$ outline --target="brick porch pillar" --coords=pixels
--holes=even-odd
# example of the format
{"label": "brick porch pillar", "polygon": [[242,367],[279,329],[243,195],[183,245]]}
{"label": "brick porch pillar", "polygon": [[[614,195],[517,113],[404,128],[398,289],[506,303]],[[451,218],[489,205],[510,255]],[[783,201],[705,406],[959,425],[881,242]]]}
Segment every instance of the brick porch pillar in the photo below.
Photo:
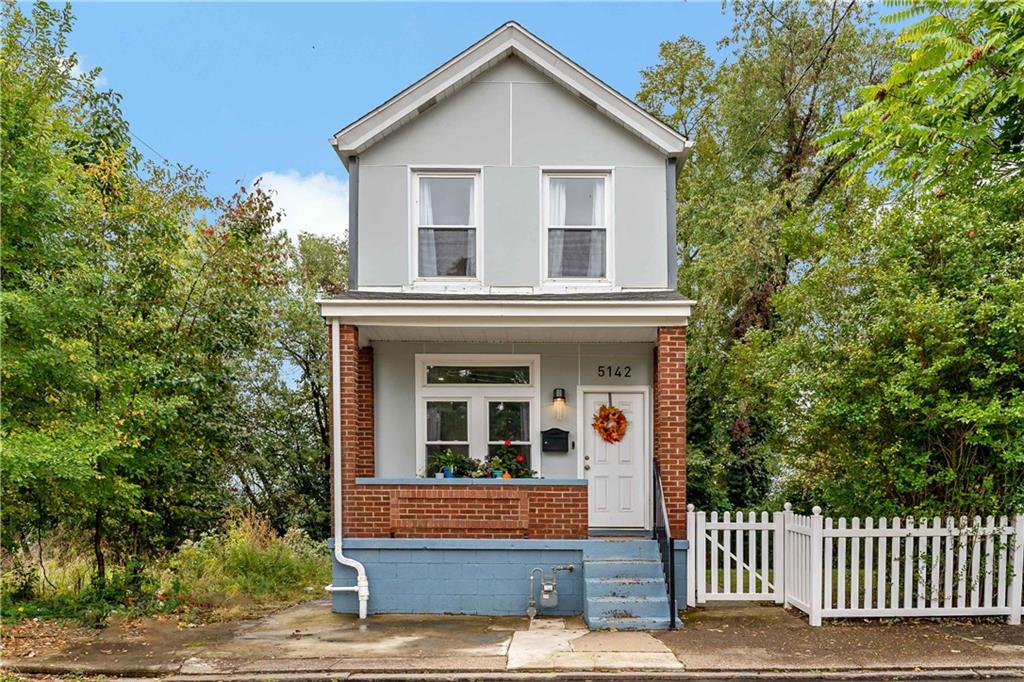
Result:
{"label": "brick porch pillar", "polygon": [[[328,376],[331,440],[331,490],[332,534],[334,519],[334,457],[341,457],[343,520],[345,532],[349,528],[354,508],[355,478],[360,477],[372,477],[375,471],[374,458],[373,352],[371,347],[360,348],[358,344],[358,330],[354,325],[337,324],[340,414],[334,413],[334,383],[333,341],[330,336],[335,325],[328,324]],[[341,437],[335,437],[336,431]]]}
{"label": "brick porch pillar", "polygon": [[685,538],[686,527],[686,327],[659,327],[655,352],[654,408],[654,450],[661,472],[666,505],[673,538]]}

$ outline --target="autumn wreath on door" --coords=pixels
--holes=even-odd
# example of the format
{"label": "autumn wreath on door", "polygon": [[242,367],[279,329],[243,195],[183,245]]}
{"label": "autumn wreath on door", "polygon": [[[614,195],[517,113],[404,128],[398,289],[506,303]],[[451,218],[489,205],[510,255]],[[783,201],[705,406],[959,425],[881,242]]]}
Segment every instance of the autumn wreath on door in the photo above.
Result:
{"label": "autumn wreath on door", "polygon": [[593,416],[592,426],[606,443],[616,443],[622,440],[628,427],[628,421],[624,413],[618,407],[602,404]]}

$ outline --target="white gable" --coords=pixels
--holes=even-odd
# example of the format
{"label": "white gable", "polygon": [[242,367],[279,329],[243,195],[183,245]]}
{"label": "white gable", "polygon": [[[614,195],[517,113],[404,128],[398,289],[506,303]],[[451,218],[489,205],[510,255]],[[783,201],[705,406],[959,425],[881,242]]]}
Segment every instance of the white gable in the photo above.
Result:
{"label": "white gable", "polygon": [[391,99],[338,132],[330,141],[346,165],[349,157],[360,154],[375,143],[455,93],[472,80],[513,54],[667,156],[678,157],[685,153],[689,145],[686,138],[643,110],[638,105],[606,85],[514,22],[509,22]]}

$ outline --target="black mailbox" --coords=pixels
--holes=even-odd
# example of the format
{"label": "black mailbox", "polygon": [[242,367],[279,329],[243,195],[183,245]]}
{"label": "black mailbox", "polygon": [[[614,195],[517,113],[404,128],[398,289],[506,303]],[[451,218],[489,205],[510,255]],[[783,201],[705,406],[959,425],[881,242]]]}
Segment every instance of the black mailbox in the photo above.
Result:
{"label": "black mailbox", "polygon": [[541,432],[542,438],[542,450],[545,452],[569,452],[569,432],[560,428],[554,427]]}

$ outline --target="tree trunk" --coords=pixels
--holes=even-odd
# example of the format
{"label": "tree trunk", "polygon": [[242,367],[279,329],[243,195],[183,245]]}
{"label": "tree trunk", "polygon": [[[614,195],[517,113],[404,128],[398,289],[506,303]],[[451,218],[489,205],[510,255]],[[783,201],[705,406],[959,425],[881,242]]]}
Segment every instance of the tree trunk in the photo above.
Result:
{"label": "tree trunk", "polygon": [[101,509],[97,508],[95,513],[94,522],[94,540],[93,545],[96,568],[97,581],[101,586],[105,584],[106,579],[105,558],[102,547],[103,533],[102,535],[103,517]]}

